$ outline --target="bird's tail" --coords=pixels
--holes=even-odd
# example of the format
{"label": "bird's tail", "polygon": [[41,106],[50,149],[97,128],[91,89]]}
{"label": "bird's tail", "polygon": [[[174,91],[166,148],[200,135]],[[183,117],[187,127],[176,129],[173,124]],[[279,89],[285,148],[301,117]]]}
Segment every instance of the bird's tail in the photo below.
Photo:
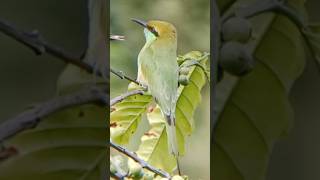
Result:
{"label": "bird's tail", "polygon": [[169,149],[174,156],[175,156],[177,163],[177,168],[180,175],[180,170],[178,158],[179,156],[179,152],[177,139],[176,132],[176,124],[174,115],[166,115],[167,124],[167,128],[168,144]]}

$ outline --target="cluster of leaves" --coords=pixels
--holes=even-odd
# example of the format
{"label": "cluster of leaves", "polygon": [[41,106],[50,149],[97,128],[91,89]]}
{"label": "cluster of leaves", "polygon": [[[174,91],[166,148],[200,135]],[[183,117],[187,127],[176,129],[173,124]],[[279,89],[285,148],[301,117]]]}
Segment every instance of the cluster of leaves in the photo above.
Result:
{"label": "cluster of leaves", "polygon": [[275,143],[278,139],[287,134],[291,126],[293,119],[293,111],[291,106],[287,97],[294,82],[303,72],[305,63],[304,39],[315,55],[315,59],[319,60],[320,46],[319,26],[309,26],[302,20],[306,19],[304,6],[305,0],[280,1],[274,0],[269,0],[253,2],[249,1],[233,0],[218,0],[218,6],[220,10],[222,18],[232,15],[248,19],[252,25],[252,30],[253,38],[246,43],[247,49],[252,55],[255,62],[255,65],[251,72],[245,75],[235,76],[225,72],[223,77],[217,85],[217,89],[215,103],[215,119],[213,132],[213,160],[214,178],[221,180],[233,179],[235,180],[242,179],[251,180],[264,179],[270,154]]}
{"label": "cluster of leaves", "polygon": [[[111,107],[110,122],[110,133],[112,141],[118,144],[127,144],[132,136],[135,132],[144,114],[146,113],[150,128],[141,138],[141,143],[136,153],[137,155],[148,163],[158,168],[168,172],[173,172],[176,166],[176,161],[173,155],[168,150],[168,144],[165,121],[158,106],[155,106],[152,102],[153,100],[150,94],[145,93],[144,95],[136,95],[128,97],[121,102]],[[188,68],[188,73],[183,74],[188,78],[188,85],[180,85],[178,89],[178,97],[176,112],[176,128],[179,151],[182,156],[185,152],[185,137],[190,135],[192,132],[194,124],[193,118],[194,112],[201,100],[201,90],[207,81],[208,54],[197,51],[192,51],[182,56],[178,57],[178,62],[181,68]],[[129,91],[141,88],[133,83],[130,83],[128,89]],[[135,163],[130,160],[128,164],[128,169],[135,169]]]}

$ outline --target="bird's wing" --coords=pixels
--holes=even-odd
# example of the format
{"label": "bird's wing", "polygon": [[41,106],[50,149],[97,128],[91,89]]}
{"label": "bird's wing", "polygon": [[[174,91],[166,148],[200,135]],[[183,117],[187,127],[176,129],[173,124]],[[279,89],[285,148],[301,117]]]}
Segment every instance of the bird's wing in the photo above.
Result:
{"label": "bird's wing", "polygon": [[146,62],[147,63],[142,62],[141,67],[142,75],[143,73],[146,80],[151,93],[161,108],[162,112],[167,115],[175,114],[175,108],[177,96],[178,78],[178,66],[175,57],[156,57],[161,59],[153,60]]}
{"label": "bird's wing", "polygon": [[179,155],[177,143],[176,133],[175,118],[175,111],[177,98],[178,78],[178,66],[175,55],[170,56],[166,57],[157,56],[153,55],[151,50],[147,50],[148,53],[143,53],[143,57],[139,59],[140,71],[146,81],[148,85],[148,88],[160,107],[163,114],[167,122],[166,125],[167,130],[168,142],[169,151],[176,157]]}

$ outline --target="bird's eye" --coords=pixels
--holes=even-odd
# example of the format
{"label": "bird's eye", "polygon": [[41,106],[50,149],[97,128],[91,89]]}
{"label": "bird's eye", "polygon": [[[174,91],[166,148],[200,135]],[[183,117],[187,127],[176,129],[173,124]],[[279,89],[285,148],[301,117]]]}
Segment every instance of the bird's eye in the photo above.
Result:
{"label": "bird's eye", "polygon": [[147,26],[148,30],[151,32],[157,37],[159,36],[158,32],[156,31],[154,27],[150,26]]}

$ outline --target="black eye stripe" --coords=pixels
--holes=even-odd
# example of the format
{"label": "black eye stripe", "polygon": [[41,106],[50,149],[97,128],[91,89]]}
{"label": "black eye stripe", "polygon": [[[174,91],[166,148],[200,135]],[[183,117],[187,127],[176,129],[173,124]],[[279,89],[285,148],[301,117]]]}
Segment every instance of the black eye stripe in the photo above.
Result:
{"label": "black eye stripe", "polygon": [[158,37],[160,35],[158,33],[155,29],[155,28],[151,26],[147,26],[148,30],[154,34],[154,35]]}

